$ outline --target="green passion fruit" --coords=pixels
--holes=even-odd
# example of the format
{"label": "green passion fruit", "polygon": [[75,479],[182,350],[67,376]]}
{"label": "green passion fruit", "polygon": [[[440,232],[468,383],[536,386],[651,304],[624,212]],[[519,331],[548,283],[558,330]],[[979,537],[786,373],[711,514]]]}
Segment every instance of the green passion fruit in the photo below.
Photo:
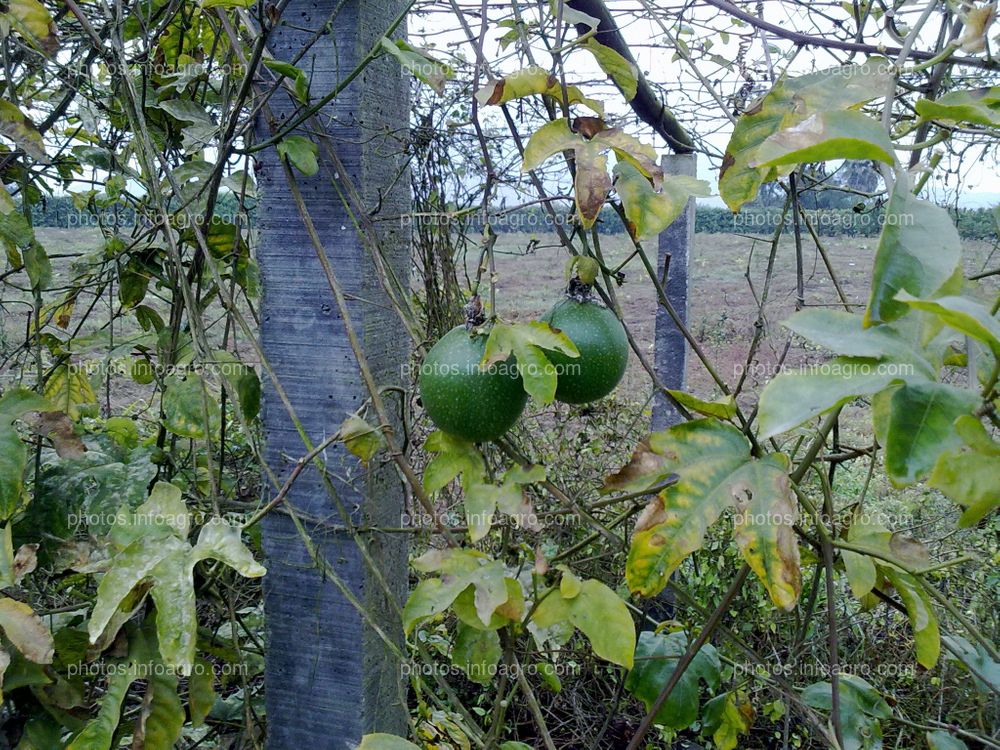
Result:
{"label": "green passion fruit", "polygon": [[558,384],[555,396],[561,403],[582,404],[602,398],[611,392],[622,379],[628,363],[628,342],[623,326],[611,310],[593,301],[581,301],[567,297],[555,305],[542,317],[543,321],[562,331],[573,341],[580,353],[579,358],[571,358],[557,352],[546,352],[547,357],[558,369]]}
{"label": "green passion fruit", "polygon": [[458,326],[441,338],[428,353],[421,367],[418,381],[423,407],[438,428],[452,435],[473,442],[481,442],[498,438],[513,426],[525,407],[527,396],[514,358],[491,366],[480,366],[488,336],[469,333],[465,326]]}

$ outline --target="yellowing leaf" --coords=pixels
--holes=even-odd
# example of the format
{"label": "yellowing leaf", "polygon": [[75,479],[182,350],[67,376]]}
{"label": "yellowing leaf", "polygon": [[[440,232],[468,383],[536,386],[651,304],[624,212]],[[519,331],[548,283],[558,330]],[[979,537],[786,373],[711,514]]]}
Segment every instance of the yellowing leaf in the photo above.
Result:
{"label": "yellowing leaf", "polygon": [[887,133],[880,123],[856,110],[818,112],[797,124],[778,131],[760,145],[750,163],[752,167],[765,169],[779,166],[826,161],[838,159],[874,160],[892,164],[895,160],[892,143]]}
{"label": "yellowing leaf", "polygon": [[569,622],[587,637],[595,654],[599,657],[628,668],[632,667],[636,641],[635,626],[628,608],[615,592],[599,581],[590,579],[581,582],[579,587],[573,586],[573,597],[567,599],[559,589],[554,589],[544,597],[535,609],[532,620],[538,628],[548,628],[562,622]]}
{"label": "yellowing leaf", "polygon": [[763,583],[775,605],[786,610],[792,610],[798,600],[801,589],[800,559],[797,538],[793,528],[798,516],[788,477],[789,460],[783,454],[772,454],[749,464],[742,470],[732,486],[732,492],[736,497],[734,536],[744,558]]}
{"label": "yellowing leaf", "polygon": [[[532,66],[486,84],[477,92],[476,96],[481,105],[501,105],[513,100],[533,95],[544,95],[560,101],[563,99],[563,92],[558,78],[540,67]],[[599,115],[604,115],[604,107],[601,102],[585,97],[578,87],[569,85],[565,88],[569,104],[581,103]]]}
{"label": "yellowing leaf", "polygon": [[628,223],[628,231],[633,238],[641,240],[656,236],[676,220],[684,211],[690,198],[694,195],[708,196],[711,192],[707,182],[686,176],[670,176],[665,178],[661,192],[655,191],[649,180],[637,168],[627,161],[619,161],[614,168],[615,188],[621,199]]}
{"label": "yellowing leaf", "polygon": [[51,664],[54,656],[54,640],[48,628],[39,616],[26,604],[7,597],[0,599],[0,627],[6,637],[21,654],[30,661],[39,664]]}
{"label": "yellowing leaf", "polygon": [[43,163],[48,163],[43,140],[41,135],[29,118],[15,105],[5,100],[0,99],[0,134],[10,139],[27,154],[37,161]]}
{"label": "yellowing leaf", "polygon": [[341,425],[339,433],[347,449],[366,464],[373,458],[376,453],[386,445],[384,436],[379,428],[373,427],[360,417],[355,414],[349,416]]}
{"label": "yellowing leaf", "polygon": [[78,420],[81,414],[81,407],[97,404],[97,399],[86,373],[85,368],[79,366],[63,364],[54,370],[45,385],[44,394],[51,404],[67,414],[74,420]]}
{"label": "yellowing leaf", "polygon": [[506,324],[497,322],[493,327],[486,344],[482,365],[487,366],[506,361],[512,353],[516,358],[518,370],[522,377],[525,390],[541,404],[547,404],[553,402],[557,385],[557,369],[544,355],[543,350],[557,351],[570,357],[580,356],[577,348],[565,334],[543,322],[534,321],[527,323]]}
{"label": "yellowing leaf", "polygon": [[934,667],[940,655],[940,633],[928,594],[914,576],[888,566],[879,566],[881,571],[895,588],[907,611],[914,635],[917,659],[920,664],[928,670]]}
{"label": "yellowing leaf", "polygon": [[891,80],[891,67],[883,60],[874,58],[861,65],[845,65],[795,78],[779,80],[769,93],[739,118],[727,147],[720,174],[719,194],[734,213],[746,203],[754,199],[762,183],[775,178],[777,168],[752,166],[761,145],[780,130],[797,125],[816,113],[848,109],[882,95]]}
{"label": "yellowing leaf", "polygon": [[59,45],[56,26],[50,14],[39,0],[9,0],[5,5],[5,13],[0,14],[0,23],[7,22],[27,41],[35,47],[45,53],[50,55],[58,49]]}

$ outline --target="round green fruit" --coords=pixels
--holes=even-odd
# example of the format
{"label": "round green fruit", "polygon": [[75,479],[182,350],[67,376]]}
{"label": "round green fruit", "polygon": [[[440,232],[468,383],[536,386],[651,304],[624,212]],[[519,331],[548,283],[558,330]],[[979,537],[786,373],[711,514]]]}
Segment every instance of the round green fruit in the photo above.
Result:
{"label": "round green fruit", "polygon": [[523,411],[527,397],[514,357],[502,363],[485,367],[480,365],[488,336],[470,334],[463,325],[451,330],[432,347],[420,368],[419,386],[423,407],[438,428],[452,435],[473,442],[481,442],[498,438],[513,426]]}
{"label": "round green fruit", "polygon": [[611,392],[623,378],[628,362],[628,342],[623,326],[611,310],[594,302],[582,302],[566,297],[543,315],[542,320],[566,334],[581,352],[579,358],[572,358],[557,352],[545,352],[559,372],[556,399],[564,403],[583,404],[602,398]]}

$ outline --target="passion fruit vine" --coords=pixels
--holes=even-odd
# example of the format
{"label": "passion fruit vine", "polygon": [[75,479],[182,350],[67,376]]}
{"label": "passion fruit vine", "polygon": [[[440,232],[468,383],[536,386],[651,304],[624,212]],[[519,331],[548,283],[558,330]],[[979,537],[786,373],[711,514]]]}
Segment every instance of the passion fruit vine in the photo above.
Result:
{"label": "passion fruit vine", "polygon": [[554,306],[540,319],[567,334],[579,351],[579,358],[570,358],[558,352],[547,352],[548,359],[559,369],[558,382],[555,396],[561,403],[582,404],[597,400],[609,394],[620,382],[626,370],[628,359],[628,341],[622,324],[611,310],[589,297],[589,288],[581,292],[572,290],[569,295]]}
{"label": "passion fruit vine", "polygon": [[470,333],[463,324],[451,330],[432,347],[421,366],[418,382],[424,409],[438,428],[452,435],[473,442],[482,442],[498,438],[515,424],[526,405],[527,396],[513,356],[503,363],[481,367],[487,339],[486,334]]}

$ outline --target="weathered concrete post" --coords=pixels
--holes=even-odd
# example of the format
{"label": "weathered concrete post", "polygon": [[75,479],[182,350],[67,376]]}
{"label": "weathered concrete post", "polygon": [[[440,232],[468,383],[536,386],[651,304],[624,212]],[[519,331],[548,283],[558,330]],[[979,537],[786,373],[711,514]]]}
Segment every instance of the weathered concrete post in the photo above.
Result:
{"label": "weathered concrete post", "polygon": [[[665,291],[668,298],[683,320],[687,323],[688,301],[688,275],[689,253],[694,241],[695,219],[695,201],[692,197],[681,216],[659,235],[657,270],[661,280],[666,276]],[[687,355],[686,340],[662,305],[657,308],[655,328],[655,351],[654,368],[661,382],[671,389],[684,389]],[[697,165],[696,154],[668,154],[660,161],[665,174],[696,176]],[[652,425],[654,430],[662,430],[681,421],[680,416],[668,399],[660,393],[654,403]]]}
{"label": "weathered concrete post", "polygon": [[[275,511],[262,522],[268,569],[264,587],[268,637],[265,684],[270,750],[346,750],[371,731],[406,733],[400,664],[334,584],[321,573],[289,516]],[[259,154],[259,262],[264,287],[261,311],[261,344],[313,446],[334,433],[348,414],[368,399],[332,293],[290,191],[274,147]],[[322,456],[339,505],[315,466],[306,469],[287,498],[304,523],[317,550],[388,634],[401,638],[402,629],[383,590],[376,582],[352,538],[343,529],[342,506],[356,526],[400,526],[403,490],[392,469],[375,460],[368,471],[336,443]],[[404,165],[401,146],[408,129],[408,85],[397,62],[384,58],[371,65],[317,117],[367,206],[394,217],[408,211],[408,180],[398,178]],[[330,262],[349,301],[349,312],[378,384],[398,384],[408,344],[383,292],[370,259],[338,194],[335,172],[326,164],[315,177],[295,177]],[[309,75],[311,99],[317,100],[348,76],[401,10],[400,0],[291,0],[267,43],[276,59],[292,61]],[[267,378],[263,416],[266,460],[282,481],[308,448]],[[361,533],[400,601],[408,583],[404,535]],[[382,251],[400,278],[408,278],[408,234],[398,222],[382,222]],[[270,99],[270,112],[279,122],[296,108],[283,91]],[[264,117],[258,125],[261,139],[271,136]],[[297,54],[325,28],[304,57]],[[315,138],[306,127],[297,133]]]}

